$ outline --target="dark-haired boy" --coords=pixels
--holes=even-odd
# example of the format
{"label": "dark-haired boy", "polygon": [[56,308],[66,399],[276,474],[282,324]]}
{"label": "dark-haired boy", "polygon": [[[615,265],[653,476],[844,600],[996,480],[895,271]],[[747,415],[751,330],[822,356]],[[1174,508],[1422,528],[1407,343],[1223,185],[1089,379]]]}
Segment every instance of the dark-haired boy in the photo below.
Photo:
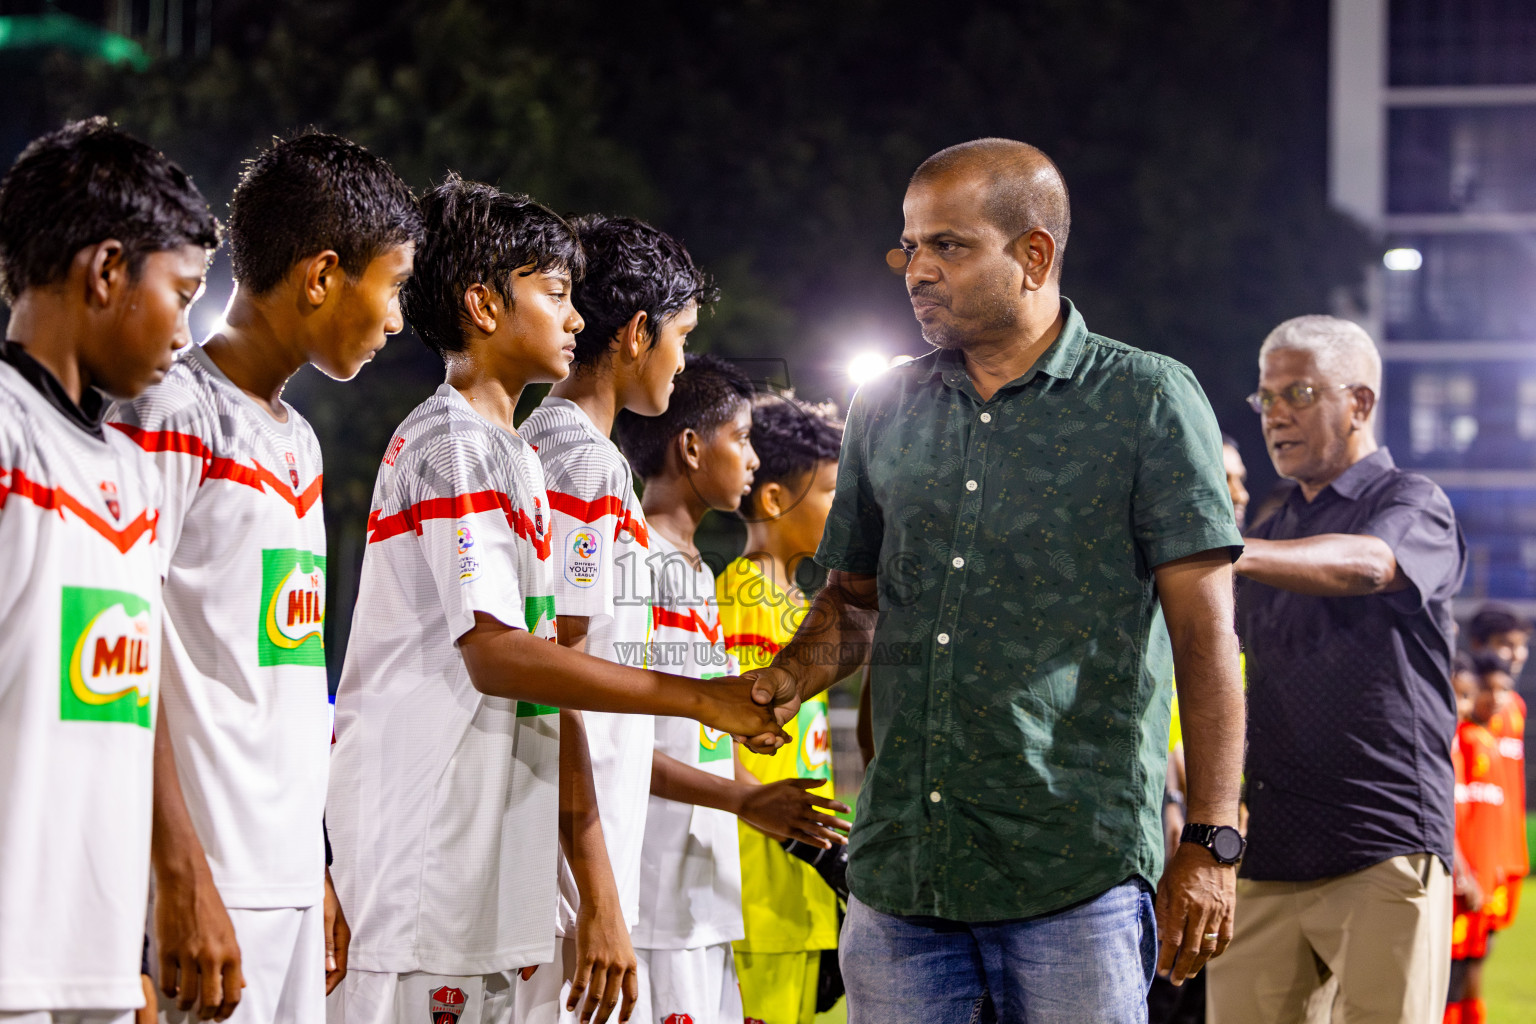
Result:
{"label": "dark-haired boy", "polygon": [[[585,260],[576,234],[563,219],[529,199],[451,177],[421,200],[426,234],[402,300],[406,316],[426,344],[445,359],[447,381],[404,420],[386,449],[375,488],[354,624],[337,698],[336,741],[327,809],[336,886],[353,928],[350,971],[327,1007],[333,1023],[456,1021],[460,1024],[500,1024],[512,1018],[514,971],[554,959],[558,791],[584,777],[561,764],[557,706],[609,712],[685,714],[746,736],[780,735],[741,681],[709,685],[595,659],[555,644],[554,532],[540,459],[511,421],[524,385],[565,378],[583,322],[569,296]],[[604,1019],[619,998],[617,977],[591,981]]]}
{"label": "dark-haired boy", "polygon": [[[738,764],[731,737],[684,719],[658,717],[642,863],[640,922],[634,933],[640,967],[638,1012],[643,1020],[691,1020],[698,1024],[735,1023],[743,1018],[731,944],[743,937],[740,864],[736,817],[775,837],[794,839],[824,849],[843,842],[841,822],[821,810],[846,811],[846,806],[806,791],[818,782],[793,777],[765,786]],[[655,581],[653,649],[661,663],[684,674],[706,679],[738,671],[725,649],[713,573],[694,544],[694,535],[707,512],[737,512],[759,463],[751,444],[751,383],[739,370],[715,356],[689,355],[666,413],[653,419],[622,413],[617,424],[619,444],[644,482],[644,509],[652,529],[651,564]]]}
{"label": "dark-haired boy", "polygon": [[[754,406],[751,437],[761,462],[741,515],[747,524],[747,554],[730,564],[720,578],[717,591],[727,647],[745,670],[765,667],[796,632],[809,602],[796,581],[796,569],[817,550],[835,492],[842,428],[827,410],[795,400],[766,396]],[[838,947],[838,898],[816,869],[755,830],[742,826],[740,834],[745,936],[735,947],[746,1017],[772,1024],[810,1024],[815,1015],[822,952]],[[798,776],[825,780],[814,792],[831,798],[833,788],[827,696],[823,693],[801,704],[795,720],[784,725],[791,741],[775,760],[744,751],[741,758],[749,772],[765,783]]]}
{"label": "dark-haired boy", "polygon": [[157,740],[151,965],[169,1002],[161,1015],[178,1023],[190,1012],[254,1024],[321,1024],[326,993],[346,971],[347,928],[326,875],[322,829],[331,728],[323,635],[327,555],[321,498],[322,458],[313,428],[281,395],[289,378],[306,363],[339,380],[351,379],[403,324],[397,296],[410,271],[421,222],[410,190],[382,159],[337,136],[311,133],[276,143],[250,161],[231,199],[228,231],[236,286],[218,330],[179,359],[164,381],[113,412],[113,425],[154,456],[163,484],[159,537],[165,553],[166,642],[162,694],[165,717]]}
{"label": "dark-haired boy", "polygon": [[1526,789],[1524,745],[1527,705],[1516,686],[1529,655],[1530,622],[1506,605],[1490,603],[1479,608],[1468,625],[1469,643],[1473,655],[1490,655],[1503,660],[1509,670],[1500,677],[1507,685],[1508,697],[1488,722],[1488,729],[1497,740],[1507,776],[1504,785],[1506,823],[1504,861],[1505,882],[1490,897],[1490,926],[1495,933],[1511,927],[1518,913],[1523,883],[1529,872],[1529,855],[1526,825]]}
{"label": "dark-haired boy", "polygon": [[[652,540],[627,461],[610,439],[616,414],[625,411],[653,417],[666,411],[688,335],[698,324],[700,305],[712,300],[714,291],[685,248],[668,234],[633,218],[594,215],[572,221],[587,260],[573,300],[586,325],[577,336],[571,371],[520,427],[520,433],[537,450],[548,486],[555,565],[555,605],[561,643],[608,661],[643,666],[633,653],[644,648],[652,629],[652,575],[647,561]],[[629,934],[638,921],[641,860],[654,733],[650,716],[562,712],[562,767],[586,766],[589,772],[562,791],[562,819],[571,853],[562,865],[555,965],[518,989],[518,1024],[574,1023],[576,1004],[589,979],[613,972],[623,997],[620,1019],[627,1019],[636,994],[636,961]]]}
{"label": "dark-haired boy", "polygon": [[0,294],[12,309],[4,343],[0,343],[0,600],[0,916],[0,1016],[40,1024],[55,1020],[126,1024],[145,1001],[140,968],[149,868],[155,694],[159,677],[162,563],[155,543],[160,484],[142,452],[102,422],[111,398],[132,399],[170,370],[174,350],[190,341],[186,313],[202,288],[208,256],[218,243],[217,223],[186,174],[162,155],[98,118],[70,124],[29,144],[0,183]]}

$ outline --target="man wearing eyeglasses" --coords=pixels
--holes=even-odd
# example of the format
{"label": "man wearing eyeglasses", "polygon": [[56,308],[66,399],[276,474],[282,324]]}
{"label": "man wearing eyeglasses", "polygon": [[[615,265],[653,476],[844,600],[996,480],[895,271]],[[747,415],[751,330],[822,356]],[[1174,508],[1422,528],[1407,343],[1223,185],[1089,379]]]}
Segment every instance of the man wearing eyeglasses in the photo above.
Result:
{"label": "man wearing eyeglasses", "polygon": [[1277,513],[1254,529],[1239,560],[1239,627],[1246,649],[1250,707],[1247,756],[1248,850],[1240,871],[1235,936],[1224,958],[1210,965],[1209,997],[1214,1024],[1300,1022],[1309,996],[1332,976],[1339,980],[1334,1013],[1352,1022],[1432,1024],[1441,1020],[1448,984],[1454,807],[1450,744],[1457,716],[1449,677],[1454,640],[1451,600],[1462,580],[1466,549],[1447,496],[1428,478],[1398,469],[1372,432],[1381,379],[1381,360],[1368,334],[1350,321],[1304,315],[1277,326],[1260,347],[1260,388],[1248,401],[1261,417],[1266,445],[1277,473],[1299,484]]}

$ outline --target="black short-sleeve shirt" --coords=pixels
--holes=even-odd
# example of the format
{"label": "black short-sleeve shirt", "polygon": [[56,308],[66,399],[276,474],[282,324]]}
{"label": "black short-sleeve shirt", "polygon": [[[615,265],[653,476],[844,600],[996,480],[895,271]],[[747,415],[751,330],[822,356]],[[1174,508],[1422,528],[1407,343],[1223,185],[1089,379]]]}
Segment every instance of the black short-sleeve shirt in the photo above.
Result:
{"label": "black short-sleeve shirt", "polygon": [[1255,539],[1286,540],[1335,533],[1373,535],[1388,543],[1411,586],[1394,594],[1334,598],[1307,596],[1243,579],[1239,592],[1239,626],[1247,657],[1249,848],[1240,873],[1255,880],[1305,881],[1353,872],[1402,854],[1429,852],[1451,865],[1454,839],[1454,783],[1449,750],[1457,719],[1449,672],[1454,646],[1451,600],[1463,580],[1466,548],[1449,500],[1427,477],[1397,469],[1387,449],[1380,449],[1353,465],[1309,503],[1298,488],[1273,517],[1250,532]]}

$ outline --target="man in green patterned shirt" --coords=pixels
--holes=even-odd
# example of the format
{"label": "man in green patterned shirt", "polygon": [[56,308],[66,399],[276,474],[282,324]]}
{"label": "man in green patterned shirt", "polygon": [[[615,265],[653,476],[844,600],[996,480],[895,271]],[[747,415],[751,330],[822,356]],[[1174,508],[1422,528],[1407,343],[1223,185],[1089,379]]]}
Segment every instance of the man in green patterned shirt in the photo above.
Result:
{"label": "man in green patterned shirt", "polygon": [[[1180,982],[1223,948],[1231,935],[1244,709],[1232,610],[1232,561],[1241,548],[1224,474],[1220,434],[1200,386],[1179,362],[1091,334],[1058,286],[1070,215],[1064,181],[1045,155],[1022,143],[990,138],[943,150],[917,169],[904,201],[907,291],[932,352],[865,385],[849,412],[834,506],[816,559],[832,573],[797,636],[758,677],[754,698],[788,708],[854,670],[871,652],[875,757],[860,797],[849,870],[852,893],[842,952],[851,1023],[905,1021],[1141,1022],[1156,960]],[[1176,668],[1185,726],[1191,830],[1164,872],[1160,821],[1172,677]]]}

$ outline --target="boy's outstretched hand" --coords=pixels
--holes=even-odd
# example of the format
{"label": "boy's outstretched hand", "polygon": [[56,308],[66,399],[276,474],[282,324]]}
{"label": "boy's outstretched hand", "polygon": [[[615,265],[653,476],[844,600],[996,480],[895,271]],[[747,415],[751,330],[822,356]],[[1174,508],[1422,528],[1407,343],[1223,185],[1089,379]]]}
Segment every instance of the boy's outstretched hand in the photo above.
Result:
{"label": "boy's outstretched hand", "polygon": [[731,734],[756,753],[773,754],[790,739],[780,726],[794,714],[785,715],[782,709],[764,705],[755,699],[754,684],[751,676],[711,678],[699,691],[702,705],[696,718],[704,724]]}
{"label": "boy's outstretched hand", "polygon": [[810,792],[814,788],[825,784],[827,780],[811,778],[791,778],[750,788],[742,798],[738,818],[774,838],[799,840],[822,849],[847,843],[846,834],[851,826],[847,821],[821,812],[822,808],[848,814],[850,807],[834,799]]}

